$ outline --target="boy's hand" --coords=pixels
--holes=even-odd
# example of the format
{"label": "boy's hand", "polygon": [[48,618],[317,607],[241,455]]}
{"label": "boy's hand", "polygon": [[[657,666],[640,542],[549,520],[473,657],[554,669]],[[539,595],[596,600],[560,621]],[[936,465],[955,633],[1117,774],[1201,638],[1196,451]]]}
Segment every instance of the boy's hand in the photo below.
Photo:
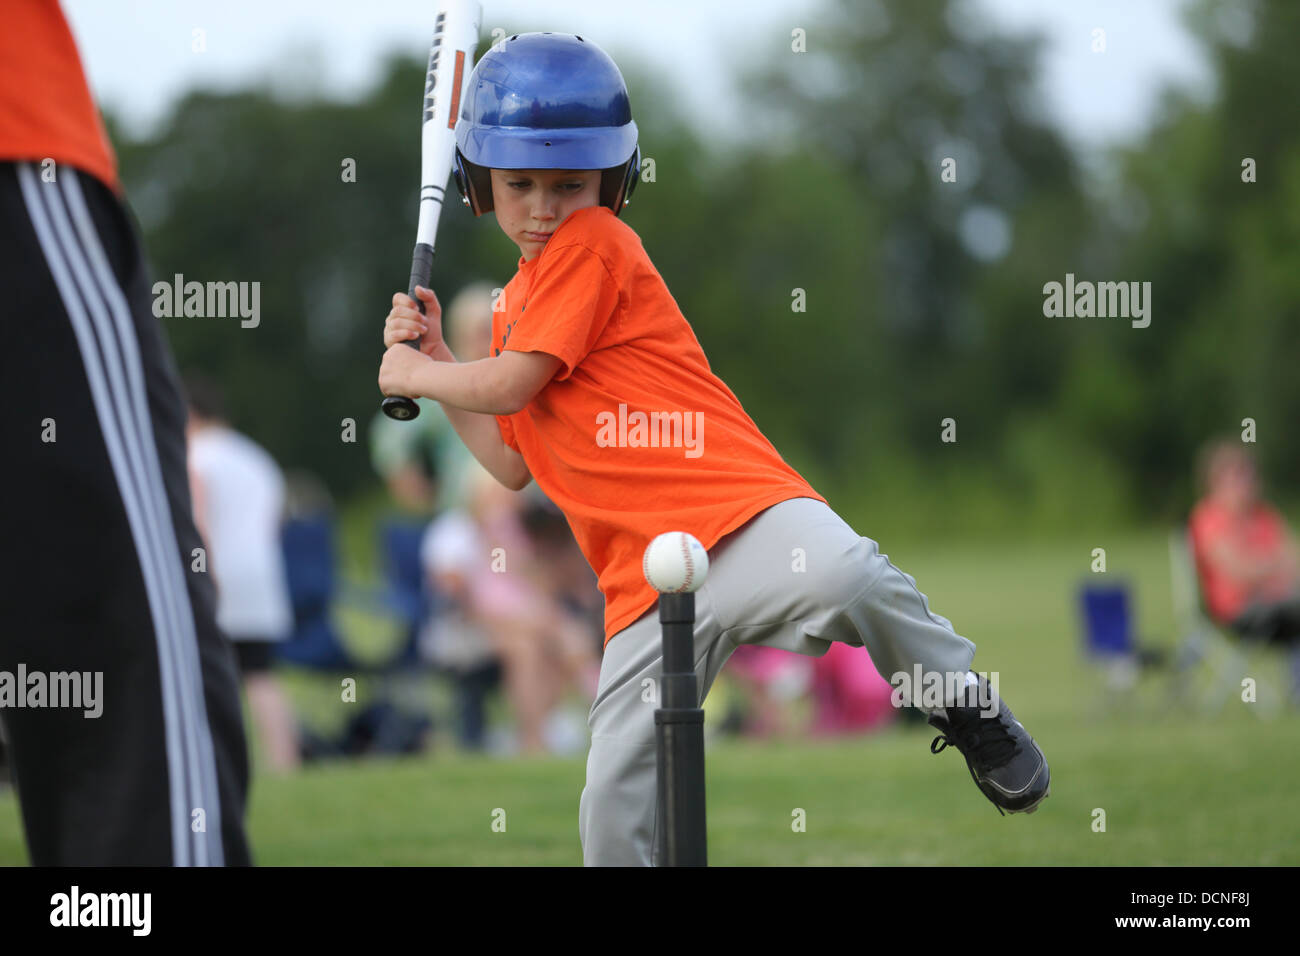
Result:
{"label": "boy's hand", "polygon": [[397,344],[390,345],[383,357],[378,382],[382,393],[386,396],[394,395],[415,398],[420,397],[412,384],[412,378],[419,369],[424,367],[433,360],[430,356],[405,345],[399,340]]}
{"label": "boy's hand", "polygon": [[405,294],[398,291],[393,297],[391,310],[385,321],[384,344],[389,348],[395,344],[408,342],[422,336],[420,351],[426,355],[431,355],[442,342],[441,323],[441,307],[433,291],[418,285],[415,293],[425,306],[425,313],[421,314],[415,301]]}

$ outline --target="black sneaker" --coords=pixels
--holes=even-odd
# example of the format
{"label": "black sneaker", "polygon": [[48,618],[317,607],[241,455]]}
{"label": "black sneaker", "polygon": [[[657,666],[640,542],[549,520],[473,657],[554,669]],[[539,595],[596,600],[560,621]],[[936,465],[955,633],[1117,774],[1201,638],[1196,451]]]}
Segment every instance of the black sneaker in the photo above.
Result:
{"label": "black sneaker", "polygon": [[[940,753],[949,745],[956,747],[965,757],[972,777],[981,791],[1000,811],[1033,813],[1050,791],[1049,768],[1043,752],[1006,705],[995,696],[984,678],[979,676],[978,692],[976,685],[967,685],[963,699],[956,705],[945,709],[945,716],[931,715],[928,722],[943,732],[931,743],[931,753]],[[981,707],[980,699],[991,701],[995,714],[986,716]]]}

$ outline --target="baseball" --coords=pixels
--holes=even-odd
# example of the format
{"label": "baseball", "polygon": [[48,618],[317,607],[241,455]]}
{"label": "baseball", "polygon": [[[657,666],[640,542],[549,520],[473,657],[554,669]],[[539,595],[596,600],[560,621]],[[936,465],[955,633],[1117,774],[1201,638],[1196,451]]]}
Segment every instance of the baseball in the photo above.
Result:
{"label": "baseball", "polygon": [[660,593],[695,592],[704,582],[708,572],[708,555],[699,540],[686,532],[667,532],[656,537],[646,549],[643,558],[643,572],[647,581]]}

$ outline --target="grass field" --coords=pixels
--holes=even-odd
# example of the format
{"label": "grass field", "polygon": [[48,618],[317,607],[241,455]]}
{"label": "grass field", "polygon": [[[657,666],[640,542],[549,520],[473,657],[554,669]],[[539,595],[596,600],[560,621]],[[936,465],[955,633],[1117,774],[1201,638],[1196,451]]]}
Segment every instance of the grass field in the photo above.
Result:
{"label": "grass field", "polygon": [[[928,754],[932,730],[911,724],[868,737],[824,743],[715,741],[708,755],[710,861],[720,865],[930,865],[934,864],[1239,865],[1300,863],[1300,825],[1293,810],[1300,787],[1300,714],[1291,709],[1265,721],[1234,697],[1216,714],[1171,707],[1167,677],[1152,674],[1133,695],[1106,707],[1098,677],[1080,657],[1074,590],[1089,574],[1092,547],[1106,547],[1110,575],[1134,584],[1141,632],[1154,644],[1174,642],[1165,539],[1152,534],[1051,544],[884,546],[896,563],[916,576],[935,609],[978,644],[977,669],[999,671],[1003,695],[1044,747],[1052,766],[1052,795],[1035,815],[1002,818],[976,790],[958,753]],[[575,865],[581,862],[576,813],[584,775],[583,758],[516,760],[459,756],[443,746],[421,759],[316,766],[290,779],[257,778],[252,795],[249,830],[261,864]],[[24,862],[16,801],[0,793],[0,863]],[[795,809],[806,812],[806,833],[792,830]],[[1096,809],[1106,811],[1106,832],[1092,828]],[[504,833],[492,829],[496,810],[505,811]],[[1260,667],[1282,667],[1276,659],[1260,659]]]}

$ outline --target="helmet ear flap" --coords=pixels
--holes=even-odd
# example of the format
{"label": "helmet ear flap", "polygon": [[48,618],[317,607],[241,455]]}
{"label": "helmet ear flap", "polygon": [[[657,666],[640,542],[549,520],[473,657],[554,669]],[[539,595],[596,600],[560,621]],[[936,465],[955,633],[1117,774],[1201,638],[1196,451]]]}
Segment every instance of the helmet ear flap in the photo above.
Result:
{"label": "helmet ear flap", "polygon": [[626,164],[605,171],[602,177],[601,203],[608,207],[618,215],[627,204],[639,178],[640,166],[640,154],[638,146]]}
{"label": "helmet ear flap", "polygon": [[627,168],[622,197],[622,204],[627,205],[640,177],[640,151],[638,145],[635,149]]}
{"label": "helmet ear flap", "polygon": [[458,147],[454,152],[453,171],[456,183],[465,204],[469,207],[476,217],[493,210],[494,206],[492,194],[490,171],[467,160]]}

